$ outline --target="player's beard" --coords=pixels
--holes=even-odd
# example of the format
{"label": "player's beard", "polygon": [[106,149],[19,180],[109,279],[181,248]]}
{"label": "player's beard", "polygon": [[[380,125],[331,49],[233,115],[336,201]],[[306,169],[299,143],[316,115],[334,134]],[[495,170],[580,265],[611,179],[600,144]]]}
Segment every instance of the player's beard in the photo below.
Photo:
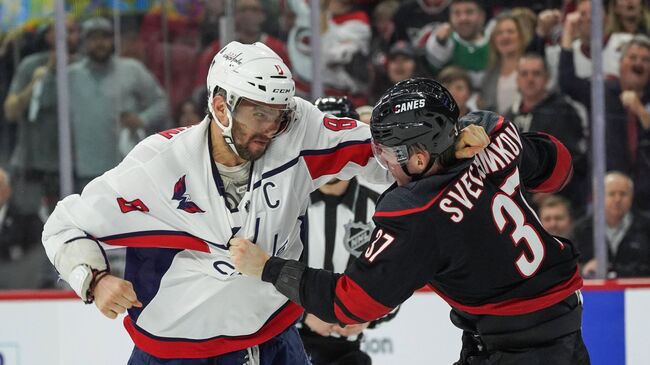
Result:
{"label": "player's beard", "polygon": [[243,130],[239,127],[239,123],[234,123],[233,126],[232,133],[234,141],[234,145],[237,152],[240,157],[246,160],[250,161],[254,161],[262,157],[266,151],[269,145],[270,139],[264,148],[260,150],[254,152],[249,149],[249,145],[253,143],[256,140],[265,140],[268,138],[263,135],[254,135],[248,138],[248,141],[244,144],[237,142],[237,135],[244,135]]}

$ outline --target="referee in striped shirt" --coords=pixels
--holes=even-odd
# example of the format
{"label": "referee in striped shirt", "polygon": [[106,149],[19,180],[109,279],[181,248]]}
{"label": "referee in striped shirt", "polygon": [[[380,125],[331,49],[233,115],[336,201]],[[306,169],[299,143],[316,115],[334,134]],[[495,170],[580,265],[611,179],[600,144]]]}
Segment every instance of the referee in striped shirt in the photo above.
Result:
{"label": "referee in striped shirt", "polygon": [[[334,179],[311,194],[311,203],[308,209],[308,233],[305,238],[302,260],[311,267],[324,269],[340,273],[344,271],[354,256],[359,256],[365,243],[369,242],[373,229],[372,218],[379,193],[361,184],[354,178],[346,181]],[[356,325],[349,325],[343,328],[337,325],[324,322],[311,314],[305,314],[298,326],[305,348],[314,365],[334,365],[371,364],[371,358],[360,349],[363,329],[375,327],[379,322],[388,320],[394,316],[394,312],[380,320]],[[346,97],[322,97],[314,103],[320,110],[335,117],[359,119],[359,115]]]}

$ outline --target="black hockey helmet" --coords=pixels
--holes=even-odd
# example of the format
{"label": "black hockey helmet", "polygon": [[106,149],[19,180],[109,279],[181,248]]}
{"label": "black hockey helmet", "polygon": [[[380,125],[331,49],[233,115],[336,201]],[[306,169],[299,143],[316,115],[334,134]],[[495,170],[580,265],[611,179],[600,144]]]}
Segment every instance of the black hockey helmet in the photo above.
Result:
{"label": "black hockey helmet", "polygon": [[360,117],[351,101],[345,96],[326,96],[317,99],[314,104],[320,110],[335,117],[342,118],[350,118],[358,120]]}
{"label": "black hockey helmet", "polygon": [[448,90],[436,81],[426,78],[415,78],[402,81],[387,90],[375,106],[372,113],[370,125],[372,140],[373,150],[377,159],[383,167],[387,167],[386,163],[388,159],[404,165],[409,157],[409,147],[416,145],[432,154],[431,163],[444,152],[454,145],[458,132],[457,123],[459,116],[459,110],[457,104]]}

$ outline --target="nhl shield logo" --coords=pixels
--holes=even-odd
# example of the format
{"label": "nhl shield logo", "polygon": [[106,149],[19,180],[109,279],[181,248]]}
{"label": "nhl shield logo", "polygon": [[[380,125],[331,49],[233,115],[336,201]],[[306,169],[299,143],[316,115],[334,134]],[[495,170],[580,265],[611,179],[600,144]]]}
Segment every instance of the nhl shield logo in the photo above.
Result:
{"label": "nhl shield logo", "polygon": [[345,248],[350,254],[356,257],[360,256],[365,246],[370,240],[374,227],[372,223],[356,222],[351,221],[344,225],[345,234],[344,232],[343,243]]}

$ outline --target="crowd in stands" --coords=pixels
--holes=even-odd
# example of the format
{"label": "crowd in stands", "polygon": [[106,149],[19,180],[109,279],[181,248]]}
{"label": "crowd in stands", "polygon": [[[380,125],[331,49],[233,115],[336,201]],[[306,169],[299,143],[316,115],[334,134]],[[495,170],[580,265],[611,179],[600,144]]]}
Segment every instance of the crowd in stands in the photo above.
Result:
{"label": "crowd in stands", "polygon": [[[574,240],[583,254],[583,273],[588,276],[595,272],[591,232],[591,169],[590,150],[592,65],[590,51],[592,22],[604,28],[603,55],[607,145],[606,211],[610,277],[650,276],[650,183],[650,67],[650,5],[642,0],[605,0],[603,19],[591,19],[592,0],[501,1],[449,0],[322,0],[320,9],[321,71],[325,95],[350,97],[363,120],[385,90],[397,82],[413,77],[433,77],[449,88],[464,115],[480,108],[502,113],[523,132],[544,131],[560,139],[573,155],[574,175],[570,184],[556,196],[533,196],[541,220],[550,232]],[[72,14],[66,19],[70,110],[75,192],[119,162],[134,145],[151,133],[169,128],[201,122],[206,110],[205,78],[213,55],[221,48],[219,19],[225,14],[225,0],[204,0],[166,17],[160,4],[143,14],[123,13],[116,24],[112,12],[86,18]],[[59,144],[54,23],[46,21],[37,26],[25,27],[0,34],[0,267],[42,260],[30,250],[40,244],[39,235],[33,236],[59,199]],[[310,2],[303,0],[236,0],[234,12],[235,39],[243,43],[265,42],[292,68],[298,95],[311,100],[312,58]],[[39,277],[30,287],[54,286],[51,274],[22,268]],[[23,233],[17,227],[30,227]]]}

